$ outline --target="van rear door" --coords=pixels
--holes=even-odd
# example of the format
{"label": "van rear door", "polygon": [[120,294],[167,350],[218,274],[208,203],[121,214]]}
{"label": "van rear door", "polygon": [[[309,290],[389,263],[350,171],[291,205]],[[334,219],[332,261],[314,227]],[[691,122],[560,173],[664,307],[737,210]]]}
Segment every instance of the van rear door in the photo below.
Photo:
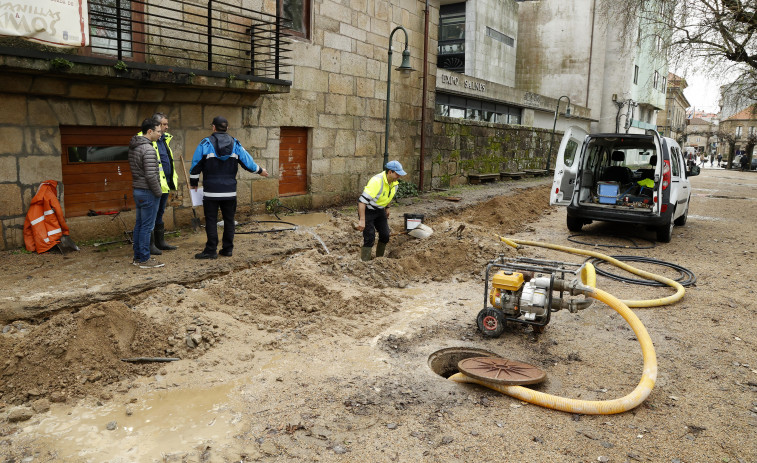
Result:
{"label": "van rear door", "polygon": [[550,205],[568,205],[570,202],[576,187],[576,179],[578,175],[578,170],[581,163],[579,159],[588,133],[583,128],[576,126],[570,126],[565,132],[559,148],[555,165],[555,171],[552,188],[550,195]]}

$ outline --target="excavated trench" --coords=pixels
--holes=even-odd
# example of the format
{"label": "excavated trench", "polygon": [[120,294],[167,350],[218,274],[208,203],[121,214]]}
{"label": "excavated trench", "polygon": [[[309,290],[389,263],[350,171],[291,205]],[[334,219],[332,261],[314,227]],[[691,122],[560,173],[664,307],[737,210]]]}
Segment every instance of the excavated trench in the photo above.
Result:
{"label": "excavated trench", "polygon": [[[0,340],[0,351],[7,360],[0,367],[2,401],[18,405],[45,398],[56,401],[100,394],[103,389],[117,389],[119,384],[157,373],[164,365],[125,363],[121,359],[139,357],[179,357],[183,359],[199,359],[220,342],[229,342],[224,324],[232,321],[257,332],[278,334],[260,342],[265,349],[287,344],[291,339],[319,335],[334,336],[347,333],[355,339],[370,338],[380,332],[382,324],[365,324],[365,319],[380,319],[392,313],[403,302],[396,292],[410,285],[477,278],[486,262],[496,254],[498,245],[491,233],[517,231],[549,209],[544,187],[534,187],[506,196],[497,196],[465,208],[438,207],[444,214],[425,209],[426,223],[434,229],[434,236],[424,241],[401,235],[392,239],[387,258],[365,263],[356,258],[361,236],[351,229],[352,213],[334,213],[329,220],[296,233],[236,237],[237,250],[252,241],[253,252],[203,268],[187,258],[163,272],[137,275],[110,290],[80,293],[64,291],[62,296],[26,305],[22,312],[32,316],[19,318],[5,325]],[[436,355],[428,364],[438,375],[446,375],[445,356]],[[68,261],[70,271],[86,271],[86,263],[103,255],[96,254],[73,265]],[[359,299],[375,301],[366,306],[358,303]]]}

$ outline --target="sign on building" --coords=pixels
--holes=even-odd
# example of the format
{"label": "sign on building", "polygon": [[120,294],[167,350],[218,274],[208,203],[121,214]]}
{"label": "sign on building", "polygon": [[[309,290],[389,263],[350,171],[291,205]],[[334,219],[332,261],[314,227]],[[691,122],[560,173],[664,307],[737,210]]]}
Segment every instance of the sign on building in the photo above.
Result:
{"label": "sign on building", "polygon": [[14,0],[0,2],[0,35],[19,37],[53,46],[66,47],[79,47],[89,45],[88,30],[88,9],[87,0]]}

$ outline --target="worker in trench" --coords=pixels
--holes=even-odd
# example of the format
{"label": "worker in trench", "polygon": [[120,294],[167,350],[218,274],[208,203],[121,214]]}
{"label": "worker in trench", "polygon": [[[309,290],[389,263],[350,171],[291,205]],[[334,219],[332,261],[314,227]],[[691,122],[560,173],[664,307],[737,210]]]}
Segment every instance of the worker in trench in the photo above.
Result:
{"label": "worker in trench", "polygon": [[399,161],[394,160],[387,163],[384,171],[373,176],[368,182],[359,198],[358,207],[359,222],[358,229],[362,231],[364,240],[360,256],[362,261],[370,261],[372,257],[372,252],[376,231],[380,235],[376,249],[376,257],[382,257],[390,238],[390,231],[388,223],[389,211],[389,206],[396,193],[399,183],[398,178],[407,175]]}

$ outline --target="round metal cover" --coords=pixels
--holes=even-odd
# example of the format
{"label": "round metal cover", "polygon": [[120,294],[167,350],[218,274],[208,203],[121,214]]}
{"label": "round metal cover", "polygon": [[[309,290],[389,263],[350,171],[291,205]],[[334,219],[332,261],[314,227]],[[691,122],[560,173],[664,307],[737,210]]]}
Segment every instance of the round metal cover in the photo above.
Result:
{"label": "round metal cover", "polygon": [[458,364],[458,369],[463,373],[473,378],[498,384],[513,385],[525,385],[538,383],[543,381],[546,377],[546,373],[538,368],[534,366],[521,362],[497,357],[472,357],[461,360]]}

